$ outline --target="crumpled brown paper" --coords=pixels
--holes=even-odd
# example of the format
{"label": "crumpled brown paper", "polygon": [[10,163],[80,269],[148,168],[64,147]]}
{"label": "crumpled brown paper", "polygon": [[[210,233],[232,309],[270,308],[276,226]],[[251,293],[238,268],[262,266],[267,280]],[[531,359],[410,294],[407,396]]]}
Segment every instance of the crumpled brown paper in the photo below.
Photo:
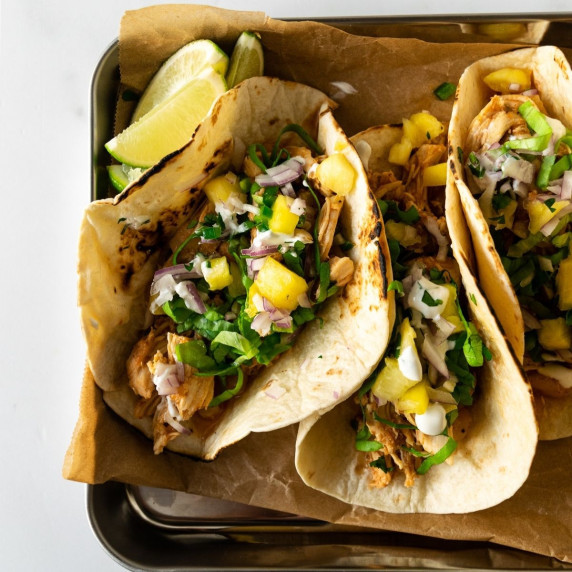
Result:
{"label": "crumpled brown paper", "polygon": [[[347,525],[356,525],[458,540],[484,540],[572,562],[572,439],[540,443],[529,479],[514,497],[491,509],[465,515],[394,515],[348,505],[306,487],[296,473],[293,460],[296,426],[265,434],[254,434],[226,450],[212,463],[203,463],[169,452],[154,456],[151,443],[107,408],[88,368],[82,385],[79,418],[64,464],[63,477],[92,484],[115,480],[132,484],[168,488],[247,503]],[[260,13],[232,12],[203,6],[173,5],[152,7],[124,14],[120,32],[120,59],[122,88],[141,92],[164,60],[181,46],[194,39],[211,38],[229,53],[241,30],[259,31],[265,50],[267,74],[307,83],[338,99],[340,106],[335,115],[349,136],[375,124],[400,122],[402,118],[424,108],[443,120],[449,119],[452,101],[441,102],[431,93],[442,81],[456,82],[464,68],[474,60],[514,48],[508,44],[450,42],[455,36],[448,25],[446,43],[436,44],[405,37],[379,38],[353,35],[320,23],[275,21]],[[119,100],[116,129],[124,128],[129,116],[129,105]],[[395,37],[407,35],[407,26],[387,32]],[[348,93],[334,82],[347,82],[357,93]],[[376,34],[374,25],[366,33]]]}

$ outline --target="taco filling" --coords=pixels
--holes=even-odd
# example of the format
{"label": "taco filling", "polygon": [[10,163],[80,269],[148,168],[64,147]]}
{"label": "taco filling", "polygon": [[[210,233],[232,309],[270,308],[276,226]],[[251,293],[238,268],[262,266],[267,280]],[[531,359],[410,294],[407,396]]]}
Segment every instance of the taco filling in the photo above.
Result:
{"label": "taco filling", "polygon": [[535,391],[547,396],[559,398],[572,394],[572,260],[569,245],[572,232],[572,131],[558,119],[549,116],[537,90],[530,69],[504,68],[491,73],[482,79],[495,93],[487,104],[471,123],[462,155],[470,188],[478,201],[505,269],[515,290],[521,309],[525,327],[525,371]]}
{"label": "taco filling", "polygon": [[[396,472],[403,473],[405,487],[412,487],[418,474],[424,474],[434,465],[444,463],[455,451],[458,443],[470,429],[475,377],[471,368],[483,366],[484,357],[491,358],[474,325],[466,319],[461,308],[460,272],[449,251],[450,241],[444,214],[447,151],[444,126],[429,114],[422,113],[405,120],[403,139],[391,147],[388,160],[403,167],[367,173],[382,212],[391,253],[394,281],[389,285],[396,293],[396,321],[388,349],[378,369],[364,384],[355,399],[360,408],[356,423],[356,449],[363,453],[362,462],[369,470],[371,486],[386,487]],[[410,135],[421,121],[423,126],[416,138]]]}
{"label": "taco filling", "polygon": [[[196,217],[170,239],[168,257],[154,275],[150,290],[149,309],[152,316],[152,325],[135,345],[127,361],[129,385],[139,398],[134,411],[135,417],[153,416],[154,453],[161,453],[168,442],[191,431],[191,427],[207,428],[215,424],[228,403],[241,394],[255,374],[291,348],[303,325],[319,318],[317,314],[325,300],[337,294],[353,279],[354,263],[346,254],[354,247],[344,236],[339,223],[345,197],[354,185],[355,170],[342,154],[324,155],[317,145],[299,125],[287,125],[271,149],[259,144],[249,145],[239,172],[229,171],[209,180],[203,187],[206,198]],[[283,135],[295,133],[300,143],[295,146],[282,144]]]}

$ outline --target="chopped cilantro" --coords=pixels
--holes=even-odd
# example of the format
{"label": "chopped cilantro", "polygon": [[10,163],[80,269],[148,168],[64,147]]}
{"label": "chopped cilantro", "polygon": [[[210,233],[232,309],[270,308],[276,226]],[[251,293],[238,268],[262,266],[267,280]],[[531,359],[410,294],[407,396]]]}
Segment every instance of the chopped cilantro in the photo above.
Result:
{"label": "chopped cilantro", "polygon": [[428,290],[425,290],[422,297],[422,302],[426,305],[430,307],[435,307],[440,305],[444,302],[443,301],[439,299],[434,299],[431,295]]}

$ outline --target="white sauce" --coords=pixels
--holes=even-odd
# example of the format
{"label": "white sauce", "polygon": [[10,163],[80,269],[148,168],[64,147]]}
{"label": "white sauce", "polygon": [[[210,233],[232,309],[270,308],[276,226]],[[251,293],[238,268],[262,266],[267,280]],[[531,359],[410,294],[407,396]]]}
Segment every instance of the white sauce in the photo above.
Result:
{"label": "white sauce", "polygon": [[410,345],[408,347],[402,348],[398,359],[398,365],[401,372],[407,379],[414,381],[421,381],[422,377],[422,368],[416,348]]}
{"label": "white sauce", "polygon": [[[446,287],[432,283],[432,282],[424,277],[421,277],[413,286],[408,296],[408,305],[417,310],[427,319],[435,319],[442,313],[445,308],[449,298],[449,291]],[[439,300],[442,302],[435,306],[429,306],[421,301],[426,291],[435,300]]]}
{"label": "white sauce", "polygon": [[424,434],[434,436],[442,433],[446,426],[446,413],[443,407],[437,403],[430,403],[425,413],[415,415],[415,422],[418,429]]}

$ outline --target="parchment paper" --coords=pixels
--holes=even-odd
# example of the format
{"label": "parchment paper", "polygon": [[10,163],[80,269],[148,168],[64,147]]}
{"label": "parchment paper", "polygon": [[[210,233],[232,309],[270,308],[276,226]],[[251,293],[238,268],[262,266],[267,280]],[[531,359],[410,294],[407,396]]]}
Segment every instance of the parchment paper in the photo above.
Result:
{"label": "parchment paper", "polygon": [[[514,497],[491,509],[465,515],[393,515],[348,505],[306,487],[296,473],[293,461],[296,425],[268,434],[254,434],[226,450],[212,463],[203,463],[169,452],[154,456],[150,442],[107,409],[88,369],[83,380],[79,418],[64,464],[63,477],[92,484],[115,480],[132,484],[168,488],[247,503],[347,525],[378,528],[449,539],[488,541],[572,562],[572,439],[540,443],[529,479]],[[266,56],[266,74],[314,85],[341,103],[335,115],[349,136],[375,124],[400,122],[403,117],[425,108],[444,121],[449,119],[452,101],[440,102],[431,92],[443,81],[456,82],[464,68],[474,60],[514,48],[514,44],[460,43],[430,43],[410,38],[377,38],[352,35],[323,24],[308,22],[283,22],[270,19],[261,13],[232,12],[204,6],[164,5],[125,13],[120,30],[120,58],[122,89],[141,92],[165,59],[188,41],[210,37],[229,53],[242,29],[260,32]],[[117,131],[127,124],[130,111],[129,104],[118,98]],[[332,82],[347,82],[358,92],[344,95]]]}

